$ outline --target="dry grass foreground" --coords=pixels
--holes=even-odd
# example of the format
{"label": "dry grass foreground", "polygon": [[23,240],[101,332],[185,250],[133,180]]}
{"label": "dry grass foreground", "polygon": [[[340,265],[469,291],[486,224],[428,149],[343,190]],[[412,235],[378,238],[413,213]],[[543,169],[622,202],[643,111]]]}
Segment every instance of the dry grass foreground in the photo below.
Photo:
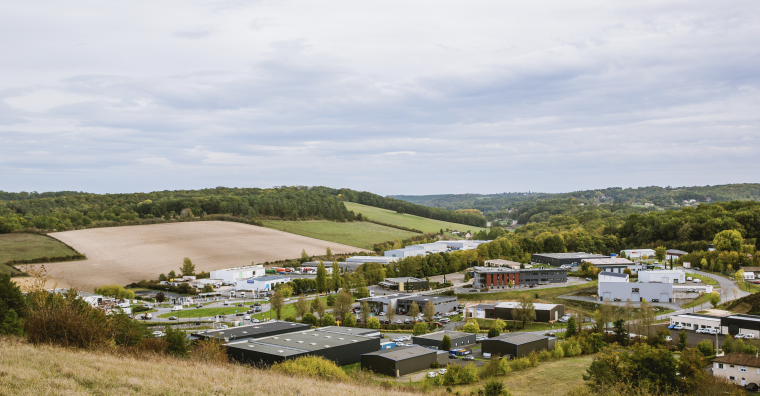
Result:
{"label": "dry grass foreground", "polygon": [[396,392],[376,387],[299,377],[292,377],[267,370],[261,370],[234,364],[211,364],[160,356],[148,360],[97,352],[91,352],[46,345],[35,346],[28,344],[21,339],[2,337],[0,341],[0,395],[87,395],[91,394],[108,395],[306,395],[312,396],[351,395],[413,395],[413,393]]}
{"label": "dry grass foreground", "polygon": [[124,285],[144,279],[156,279],[160,273],[167,273],[172,270],[178,272],[184,257],[190,257],[196,267],[196,272],[220,269],[299,257],[303,248],[309,255],[323,255],[328,246],[333,253],[349,253],[363,250],[355,247],[292,234],[267,228],[232,222],[205,221],[193,222],[87,229],[49,234],[89,257],[84,261],[48,264],[48,269],[60,282],[62,286],[75,286],[83,290],[90,290],[105,284],[117,284]]}

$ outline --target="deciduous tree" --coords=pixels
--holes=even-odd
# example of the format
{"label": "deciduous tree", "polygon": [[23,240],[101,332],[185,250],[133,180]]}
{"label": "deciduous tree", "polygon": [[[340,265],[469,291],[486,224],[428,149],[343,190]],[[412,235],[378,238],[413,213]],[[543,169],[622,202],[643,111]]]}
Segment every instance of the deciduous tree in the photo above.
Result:
{"label": "deciduous tree", "polygon": [[194,265],[189,257],[185,257],[183,260],[183,264],[180,269],[181,272],[183,276],[194,276],[195,274],[195,265]]}
{"label": "deciduous tree", "polygon": [[427,301],[423,309],[423,313],[428,323],[432,322],[432,320],[435,315],[435,309],[434,305],[431,301]]}
{"label": "deciduous tree", "polygon": [[297,316],[303,318],[304,315],[308,312],[309,312],[309,305],[307,300],[305,294],[301,294],[298,299],[295,305]]}
{"label": "deciduous tree", "polygon": [[407,314],[412,318],[417,318],[418,314],[419,316],[420,310],[418,304],[414,301],[413,301],[411,305]]}
{"label": "deciduous tree", "polygon": [[332,289],[336,292],[341,288],[342,284],[342,280],[340,272],[340,268],[338,263],[337,261],[333,261],[332,266]]}
{"label": "deciduous tree", "polygon": [[316,288],[318,293],[326,292],[329,288],[327,284],[327,276],[326,269],[323,262],[320,261],[317,269],[316,278]]}
{"label": "deciduous tree", "polygon": [[535,307],[533,302],[533,298],[527,293],[522,293],[518,299],[518,303],[516,307],[512,309],[512,314],[514,319],[521,322],[523,330],[527,324],[531,324],[535,321],[536,317]]}
{"label": "deciduous tree", "polygon": [[448,335],[444,335],[441,342],[440,349],[445,351],[449,351],[451,349],[452,343],[451,339]]}
{"label": "deciduous tree", "polygon": [[281,320],[282,314],[282,310],[284,303],[284,298],[283,294],[280,290],[276,290],[270,302],[271,305],[271,309],[275,311],[277,320]]}

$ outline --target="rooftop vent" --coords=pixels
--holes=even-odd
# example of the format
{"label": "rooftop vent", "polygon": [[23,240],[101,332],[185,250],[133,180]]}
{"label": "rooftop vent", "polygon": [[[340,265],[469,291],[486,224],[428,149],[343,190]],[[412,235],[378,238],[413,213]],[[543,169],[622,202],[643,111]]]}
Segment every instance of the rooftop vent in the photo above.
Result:
{"label": "rooftop vent", "polygon": [[276,351],[279,353],[283,353],[285,351],[281,350]]}
{"label": "rooftop vent", "polygon": [[317,344],[315,343],[310,343],[310,345],[314,345],[313,346]]}
{"label": "rooftop vent", "polygon": [[283,339],[286,341],[291,341],[291,339]]}
{"label": "rooftop vent", "polygon": [[331,346],[329,345],[324,345],[325,348],[329,348]]}
{"label": "rooftop vent", "polygon": [[297,343],[302,343],[305,341],[299,340],[301,341],[297,341]]}

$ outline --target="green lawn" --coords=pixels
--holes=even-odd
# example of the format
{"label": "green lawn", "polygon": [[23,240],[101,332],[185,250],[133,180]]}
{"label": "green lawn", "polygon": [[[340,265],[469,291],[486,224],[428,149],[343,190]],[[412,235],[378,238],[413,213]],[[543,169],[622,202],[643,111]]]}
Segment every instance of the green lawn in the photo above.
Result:
{"label": "green lawn", "polygon": [[531,396],[535,395],[550,396],[565,396],[570,388],[583,384],[582,376],[590,365],[594,356],[585,356],[567,358],[541,363],[536,367],[510,373],[506,376],[496,378],[504,378],[506,386],[513,396]]}
{"label": "green lawn", "polygon": [[420,230],[426,233],[437,232],[443,229],[448,229],[464,231],[469,230],[474,233],[486,229],[478,227],[430,219],[407,214],[399,214],[394,211],[364,205],[350,202],[344,202],[347,209],[363,215],[374,221]]}
{"label": "green lawn", "polygon": [[295,234],[362,248],[372,250],[375,244],[400,239],[406,239],[420,234],[367,222],[347,222],[343,223],[324,220],[312,221],[291,221],[263,220],[265,227],[271,228]]}
{"label": "green lawn", "polygon": [[681,305],[682,308],[689,308],[709,302],[710,296],[710,294],[706,293],[704,293],[697,298],[691,302]]}
{"label": "green lawn", "polygon": [[181,311],[172,312],[160,315],[158,316],[161,318],[167,318],[171,316],[175,316],[179,318],[189,318],[208,317],[218,315],[234,315],[235,311],[240,312],[244,312],[250,309],[250,307],[219,307],[215,308],[186,308]]}
{"label": "green lawn", "polygon": [[11,233],[9,234],[0,234],[0,263],[4,263],[10,260],[25,260],[46,257],[56,257],[73,255],[77,253],[58,240],[44,235],[25,233]]}
{"label": "green lawn", "polygon": [[467,293],[457,294],[458,300],[475,301],[506,300],[516,300],[522,293],[530,293],[534,298],[537,293],[539,299],[547,299],[589,288],[596,288],[597,280],[582,284],[563,287],[532,289],[518,289],[510,291],[504,291],[484,293]]}

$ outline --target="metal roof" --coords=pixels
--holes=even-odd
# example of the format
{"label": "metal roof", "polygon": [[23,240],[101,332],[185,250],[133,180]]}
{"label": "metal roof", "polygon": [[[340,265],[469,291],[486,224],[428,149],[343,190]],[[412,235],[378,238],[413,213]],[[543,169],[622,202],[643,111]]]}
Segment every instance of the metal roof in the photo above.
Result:
{"label": "metal roof", "polygon": [[498,341],[505,342],[516,345],[520,345],[534,342],[539,340],[548,339],[550,337],[535,334],[531,333],[507,333],[496,337],[487,339],[487,340],[492,341]]}
{"label": "metal roof", "polygon": [[225,329],[200,331],[192,335],[203,338],[227,338],[231,340],[251,338],[257,338],[265,336],[272,332],[281,331],[285,332],[292,331],[300,331],[310,329],[310,325],[306,324],[294,323],[283,321],[271,321],[261,323],[251,324],[243,326],[232,327]]}
{"label": "metal roof", "polygon": [[[254,350],[271,354],[289,356],[344,345],[375,339],[377,337],[355,334],[344,334],[328,331],[323,331],[323,329],[316,329],[289,333],[227,344],[228,347],[235,348]],[[365,330],[363,329],[353,329],[356,330]]]}
{"label": "metal roof", "polygon": [[377,355],[397,361],[432,354],[437,354],[436,351],[426,348],[418,346],[401,346],[364,354],[361,356],[370,355]]}
{"label": "metal roof", "polygon": [[[558,304],[550,304],[538,303],[534,303],[534,309],[539,310],[550,310],[558,306]],[[503,302],[496,305],[496,308],[517,308],[519,303],[520,302],[510,301],[508,302]]]}
{"label": "metal roof", "polygon": [[607,271],[603,271],[598,274],[600,276],[610,276],[624,278],[628,278],[628,275],[626,274],[611,272]]}
{"label": "metal roof", "polygon": [[474,334],[454,331],[439,331],[435,332],[422,335],[413,336],[413,338],[421,338],[441,341],[445,335],[448,335],[452,340],[465,337],[474,336]]}

